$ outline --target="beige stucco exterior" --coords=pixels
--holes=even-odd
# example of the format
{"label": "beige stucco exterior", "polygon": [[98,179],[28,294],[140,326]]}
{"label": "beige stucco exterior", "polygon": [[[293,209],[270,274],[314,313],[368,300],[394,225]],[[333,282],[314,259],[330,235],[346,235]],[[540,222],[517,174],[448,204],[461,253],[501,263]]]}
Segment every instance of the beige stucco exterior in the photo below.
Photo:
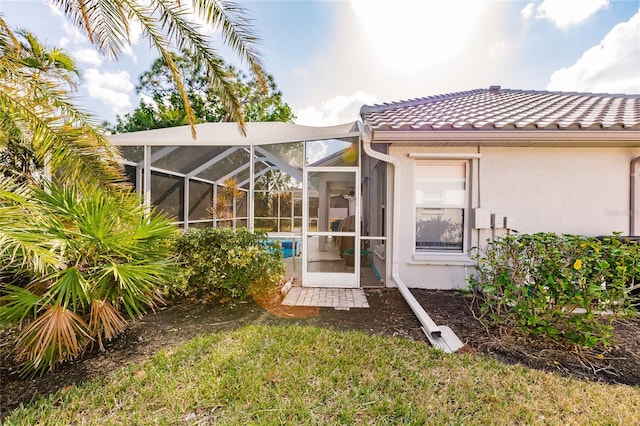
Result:
{"label": "beige stucco exterior", "polygon": [[[465,217],[465,249],[484,244],[486,240],[508,232],[500,226],[494,228],[474,227],[472,217],[474,209],[479,208],[499,216],[506,216],[511,228],[524,233],[544,232],[567,233],[594,236],[619,232],[628,235],[630,218],[630,164],[633,158],[640,156],[640,147],[520,147],[468,146],[462,147],[430,146],[412,141],[408,143],[397,142],[389,146],[388,154],[397,160],[400,193],[393,198],[403,206],[395,211],[398,216],[390,220],[398,221],[396,238],[400,241],[397,263],[399,276],[408,287],[434,289],[465,288],[468,275],[473,273],[473,263],[466,253],[444,254],[438,253],[428,254],[415,252],[415,210],[414,171],[416,163],[422,161],[436,161],[443,158],[467,159],[469,165],[468,198],[468,211]],[[394,283],[390,276],[388,283]]]}
{"label": "beige stucco exterior", "polygon": [[630,161],[640,154],[640,148],[483,148],[480,171],[482,206],[516,218],[515,228],[524,233],[548,232],[578,234],[591,236],[621,232],[625,234],[629,233]]}

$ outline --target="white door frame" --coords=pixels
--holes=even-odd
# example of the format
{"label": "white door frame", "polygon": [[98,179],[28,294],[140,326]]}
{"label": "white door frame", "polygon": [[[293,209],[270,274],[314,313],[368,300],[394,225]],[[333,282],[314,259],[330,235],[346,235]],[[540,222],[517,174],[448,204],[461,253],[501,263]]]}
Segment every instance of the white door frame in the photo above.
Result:
{"label": "white door frame", "polygon": [[[361,219],[360,192],[360,167],[305,167],[303,175],[303,216],[304,218],[302,226],[302,285],[305,287],[325,287],[348,288],[358,288],[360,281],[360,258],[359,254],[361,229],[360,228]],[[309,231],[309,187],[308,174],[314,172],[345,172],[354,173],[355,211],[355,232],[319,231]],[[308,272],[309,237],[316,237],[354,237],[354,270],[352,273],[348,272]]]}

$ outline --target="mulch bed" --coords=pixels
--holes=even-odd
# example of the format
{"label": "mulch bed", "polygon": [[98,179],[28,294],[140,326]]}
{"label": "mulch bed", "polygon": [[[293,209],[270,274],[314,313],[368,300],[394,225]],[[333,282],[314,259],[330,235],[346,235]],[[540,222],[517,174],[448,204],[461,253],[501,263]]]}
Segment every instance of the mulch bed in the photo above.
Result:
{"label": "mulch bed", "polygon": [[[347,330],[362,330],[370,333],[409,338],[427,343],[419,323],[396,289],[373,289],[366,292],[371,309],[353,309],[346,311],[324,308],[285,307],[280,304],[280,294],[267,295],[245,302],[217,300],[173,306],[148,315],[134,322],[124,335],[107,344],[104,353],[95,349],[84,354],[79,360],[60,366],[56,371],[47,373],[40,377],[24,379],[18,375],[18,366],[13,362],[8,343],[12,330],[0,331],[0,417],[16,407],[86,380],[104,376],[125,365],[145,360],[161,349],[168,349],[201,334],[228,331],[250,324],[277,324],[298,323]],[[497,358],[501,362],[523,365],[581,379],[640,386],[640,320],[615,323],[616,344],[612,348],[598,351],[574,350],[558,350],[542,340],[524,339],[492,332],[475,319],[472,298],[459,293],[443,291],[411,290],[414,295],[436,323],[449,326],[467,345],[464,351]]]}
{"label": "mulch bed", "polygon": [[526,338],[503,333],[498,330],[488,330],[474,317],[478,312],[477,306],[473,307],[475,301],[469,296],[463,296],[450,292],[413,291],[414,295],[436,323],[450,326],[460,337],[480,354],[494,357],[503,362],[511,364],[521,364],[535,369],[554,372],[567,376],[601,382],[631,385],[640,385],[640,319],[630,320],[619,320],[614,322],[614,345],[606,349],[561,348],[545,339],[532,337]]}

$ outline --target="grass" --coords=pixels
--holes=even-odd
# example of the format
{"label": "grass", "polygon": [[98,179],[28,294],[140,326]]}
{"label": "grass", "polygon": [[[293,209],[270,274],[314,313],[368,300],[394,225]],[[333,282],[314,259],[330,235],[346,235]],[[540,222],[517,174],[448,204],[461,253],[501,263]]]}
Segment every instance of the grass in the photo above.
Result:
{"label": "grass", "polygon": [[447,355],[436,351],[422,343],[403,339],[301,326],[248,326],[237,331],[199,337],[169,352],[160,352],[147,362],[122,369],[105,378],[61,391],[51,397],[17,410],[5,419],[6,424],[359,424],[633,424],[640,420],[640,388],[608,385],[580,381],[515,366],[504,365],[494,360],[470,355]]}

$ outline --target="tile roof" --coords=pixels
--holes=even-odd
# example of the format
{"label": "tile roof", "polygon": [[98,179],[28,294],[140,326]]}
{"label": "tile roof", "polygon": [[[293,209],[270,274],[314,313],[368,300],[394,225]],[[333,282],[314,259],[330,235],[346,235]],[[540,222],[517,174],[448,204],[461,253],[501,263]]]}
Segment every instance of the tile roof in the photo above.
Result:
{"label": "tile roof", "polygon": [[640,130],[640,95],[576,93],[502,89],[498,86],[493,86],[488,89],[480,89],[462,92],[370,106],[364,105],[360,111],[362,118],[374,131],[387,130],[481,130],[629,130],[636,131]]}

